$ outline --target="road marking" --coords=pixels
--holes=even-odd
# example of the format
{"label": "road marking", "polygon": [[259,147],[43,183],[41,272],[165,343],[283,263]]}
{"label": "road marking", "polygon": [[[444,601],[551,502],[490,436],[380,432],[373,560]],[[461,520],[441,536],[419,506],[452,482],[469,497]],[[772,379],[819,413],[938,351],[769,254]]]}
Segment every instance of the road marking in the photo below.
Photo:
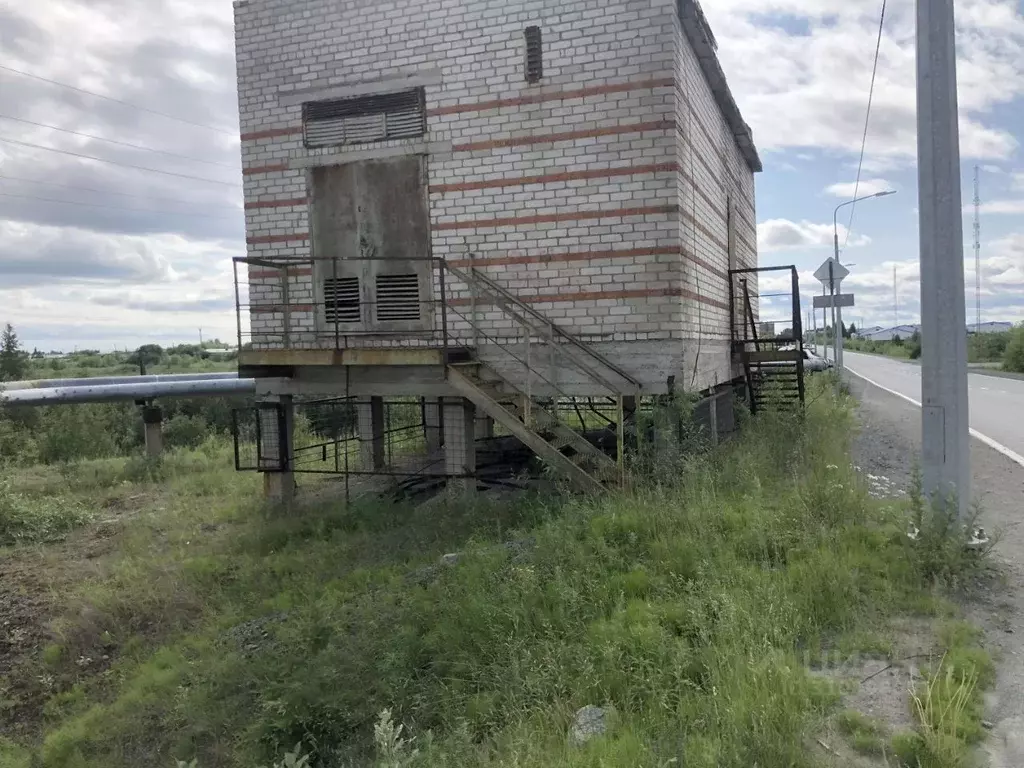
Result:
{"label": "road marking", "polygon": [[[1024,468],[1024,457],[993,439],[971,427],[970,435]],[[846,366],[847,371],[864,380],[869,384],[898,397],[920,408],[922,403],[904,394],[889,388],[870,378]]]}

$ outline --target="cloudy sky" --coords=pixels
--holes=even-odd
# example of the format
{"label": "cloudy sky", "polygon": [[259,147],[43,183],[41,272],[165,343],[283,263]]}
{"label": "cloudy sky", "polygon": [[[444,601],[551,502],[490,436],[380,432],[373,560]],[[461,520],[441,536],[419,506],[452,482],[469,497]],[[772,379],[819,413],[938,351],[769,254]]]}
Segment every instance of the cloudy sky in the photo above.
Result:
{"label": "cloudy sky", "polygon": [[[50,349],[133,347],[146,342],[169,343],[235,334],[230,257],[244,253],[230,0],[0,0],[0,322],[13,321],[27,345]],[[758,180],[759,236],[763,264],[799,264],[810,290],[810,273],[831,251],[832,209],[853,193],[881,0],[704,0],[731,84],[767,167]],[[1024,81],[1024,0],[958,0],[965,201],[969,203],[974,165],[982,165],[985,319],[1024,320]],[[898,190],[898,195],[858,206],[844,259],[857,265],[849,284],[859,299],[853,318],[868,324],[891,324],[893,267],[897,270],[901,322],[915,320],[918,312],[913,0],[890,0],[861,191]],[[108,101],[37,79],[57,81],[114,98]],[[970,280],[974,281],[970,216],[966,217]]]}

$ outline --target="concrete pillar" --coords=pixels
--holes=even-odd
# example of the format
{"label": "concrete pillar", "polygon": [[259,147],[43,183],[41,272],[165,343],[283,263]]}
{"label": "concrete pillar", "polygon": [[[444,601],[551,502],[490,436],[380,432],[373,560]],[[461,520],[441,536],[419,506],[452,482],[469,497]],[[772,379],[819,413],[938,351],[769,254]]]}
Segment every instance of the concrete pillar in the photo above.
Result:
{"label": "concrete pillar", "polygon": [[157,406],[143,406],[142,411],[142,418],[144,426],[145,444],[146,455],[150,458],[157,458],[161,456],[163,449],[162,424],[162,410]]}
{"label": "concrete pillar", "polygon": [[426,449],[428,455],[435,455],[440,453],[443,445],[442,412],[441,400],[437,398],[426,398],[423,406]]}
{"label": "concrete pillar", "polygon": [[711,441],[713,445],[717,445],[719,441],[718,420],[718,405],[721,394],[713,394],[709,403],[709,421]]}
{"label": "concrete pillar", "polygon": [[259,463],[264,475],[264,494],[267,499],[280,503],[286,504],[293,500],[295,493],[295,482],[293,469],[294,447],[293,443],[294,427],[294,417],[293,400],[290,395],[264,399],[260,405],[274,406],[259,409],[260,428]]}
{"label": "concrete pillar", "polygon": [[475,431],[476,439],[481,440],[489,439],[494,437],[494,420],[489,416],[483,413],[478,412],[475,421]]}
{"label": "concrete pillar", "polygon": [[385,411],[383,397],[371,397],[369,402],[361,402],[356,405],[358,430],[360,445],[361,469],[366,472],[375,471],[384,471],[386,464],[386,446]]}
{"label": "concrete pillar", "polygon": [[472,402],[463,398],[443,398],[443,404],[445,471],[450,478],[460,478],[449,482],[449,487],[464,490],[475,490],[475,481],[470,479],[476,476],[476,408]]}

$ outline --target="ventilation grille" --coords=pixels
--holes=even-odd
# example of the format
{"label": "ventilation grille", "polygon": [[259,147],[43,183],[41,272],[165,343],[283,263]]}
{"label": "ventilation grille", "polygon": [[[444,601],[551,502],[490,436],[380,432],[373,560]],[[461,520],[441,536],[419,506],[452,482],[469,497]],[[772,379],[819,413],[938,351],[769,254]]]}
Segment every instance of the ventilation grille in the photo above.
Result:
{"label": "ventilation grille", "polygon": [[412,321],[419,321],[421,317],[419,278],[415,273],[404,275],[379,275],[376,279],[377,318],[378,322]]}
{"label": "ventilation grille", "polygon": [[420,137],[426,133],[426,122],[423,89],[413,89],[397,93],[383,94],[355,98],[306,103],[303,107],[305,145],[311,148],[376,142],[392,139]]}
{"label": "ventilation grille", "polygon": [[325,321],[329,324],[361,323],[362,319],[359,278],[355,277],[344,277],[342,278],[328,278],[323,281],[323,293],[325,308]]}
{"label": "ventilation grille", "polygon": [[532,26],[525,29],[526,55],[526,79],[528,83],[537,83],[543,78],[543,49],[541,28],[537,26]]}

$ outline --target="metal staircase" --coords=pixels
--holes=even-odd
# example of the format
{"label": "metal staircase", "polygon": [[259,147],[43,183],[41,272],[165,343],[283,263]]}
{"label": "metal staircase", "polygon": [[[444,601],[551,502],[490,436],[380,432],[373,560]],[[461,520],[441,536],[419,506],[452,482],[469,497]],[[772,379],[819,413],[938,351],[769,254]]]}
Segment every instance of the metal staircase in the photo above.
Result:
{"label": "metal staircase", "polygon": [[[806,401],[803,328],[798,274],[795,267],[772,267],[756,269],[734,270],[730,272],[730,302],[732,310],[732,338],[733,352],[742,362],[749,406],[753,414],[767,410],[802,411]],[[754,306],[755,299],[789,297],[792,303],[791,338],[768,337],[760,333]],[[788,270],[791,274],[791,289],[789,293],[755,296],[750,284],[758,275]]]}
{"label": "metal staircase", "polygon": [[[471,361],[447,364],[446,375],[450,386],[520,441],[582,493],[597,494],[624,481],[625,400],[640,396],[641,385],[637,380],[476,269],[463,270],[447,266],[453,277],[469,286],[475,300],[468,314],[450,305],[447,310],[472,328],[474,357]],[[558,381],[558,370],[572,370],[583,382],[588,396],[610,397],[616,404],[617,417],[607,429],[614,429],[618,449],[614,459],[561,419],[562,406],[570,402],[578,411],[580,398],[569,393],[569,386]],[[477,300],[500,309],[518,331],[516,337],[498,339],[474,317]],[[489,351],[510,367],[507,376],[482,359]]]}

